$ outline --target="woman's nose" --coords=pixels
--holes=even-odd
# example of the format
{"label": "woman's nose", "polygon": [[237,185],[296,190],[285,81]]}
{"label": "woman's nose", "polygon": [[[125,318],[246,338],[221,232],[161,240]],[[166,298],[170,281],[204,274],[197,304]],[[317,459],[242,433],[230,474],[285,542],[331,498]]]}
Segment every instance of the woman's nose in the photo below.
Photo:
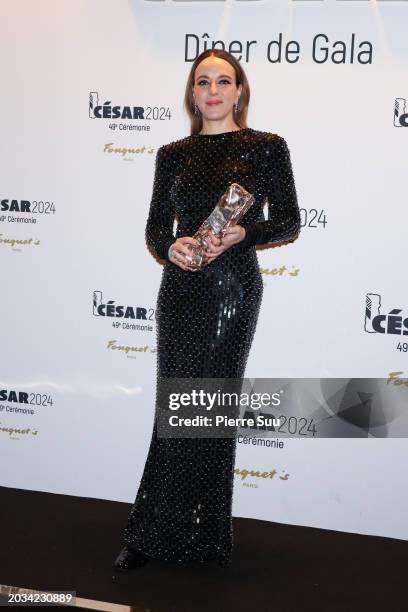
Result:
{"label": "woman's nose", "polygon": [[216,93],[217,91],[217,84],[214,82],[213,81],[210,85],[210,89],[211,93]]}

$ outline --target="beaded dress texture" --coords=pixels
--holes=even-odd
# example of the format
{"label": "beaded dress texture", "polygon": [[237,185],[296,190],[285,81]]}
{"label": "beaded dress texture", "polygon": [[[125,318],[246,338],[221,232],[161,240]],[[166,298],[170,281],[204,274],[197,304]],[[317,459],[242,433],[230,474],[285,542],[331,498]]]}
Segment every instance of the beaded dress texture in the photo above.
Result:
{"label": "beaded dress texture", "polygon": [[[157,389],[162,378],[243,378],[262,299],[263,286],[255,245],[293,240],[300,230],[300,217],[289,151],[285,140],[276,134],[245,128],[217,134],[192,135],[160,147],[157,153],[152,197],[146,228],[146,240],[150,249],[165,262],[157,302]],[[236,443],[236,438],[158,438],[155,416],[149,451],[140,485],[123,534],[123,544],[133,547],[156,559],[172,561],[202,561],[213,559],[229,562],[232,553],[233,535],[231,514]],[[255,202],[239,223],[246,229],[245,240],[227,250],[199,272],[184,271],[168,260],[168,249],[177,237],[192,236],[212,211],[220,197],[232,182],[238,183],[255,196]],[[175,217],[178,223],[175,237],[172,230]],[[268,221],[263,211],[266,202],[268,206]]]}

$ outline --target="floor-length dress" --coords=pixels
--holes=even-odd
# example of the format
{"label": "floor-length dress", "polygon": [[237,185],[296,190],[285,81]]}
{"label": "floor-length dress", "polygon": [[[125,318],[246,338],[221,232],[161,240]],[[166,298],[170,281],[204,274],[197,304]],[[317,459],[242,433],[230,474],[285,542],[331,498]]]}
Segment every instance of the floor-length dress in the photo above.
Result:
{"label": "floor-length dress", "polygon": [[[187,378],[243,378],[258,317],[263,287],[255,245],[294,239],[300,230],[300,217],[289,151],[285,139],[275,134],[245,128],[217,134],[192,135],[160,147],[157,153],[152,197],[146,229],[147,245],[165,262],[157,302],[157,386],[162,377]],[[231,513],[236,442],[235,438],[160,438],[157,434],[157,423],[155,418],[150,446],[140,485],[123,534],[123,544],[134,547],[156,559],[180,561],[230,560],[233,542]],[[177,237],[192,235],[211,212],[220,197],[232,182],[237,182],[255,196],[255,202],[240,223],[247,229],[244,241],[230,248],[199,272],[184,271],[168,260],[168,249]],[[268,205],[268,221],[262,212],[266,200]],[[178,221],[176,236],[172,235],[175,215]]]}

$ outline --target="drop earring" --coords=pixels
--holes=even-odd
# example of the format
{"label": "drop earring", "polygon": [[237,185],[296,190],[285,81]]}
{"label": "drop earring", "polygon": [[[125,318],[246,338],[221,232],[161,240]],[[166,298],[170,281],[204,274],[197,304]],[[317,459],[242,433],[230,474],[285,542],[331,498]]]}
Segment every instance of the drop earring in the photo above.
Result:
{"label": "drop earring", "polygon": [[199,114],[199,110],[198,107],[196,103],[195,97],[193,95],[194,103],[194,112],[197,116]]}

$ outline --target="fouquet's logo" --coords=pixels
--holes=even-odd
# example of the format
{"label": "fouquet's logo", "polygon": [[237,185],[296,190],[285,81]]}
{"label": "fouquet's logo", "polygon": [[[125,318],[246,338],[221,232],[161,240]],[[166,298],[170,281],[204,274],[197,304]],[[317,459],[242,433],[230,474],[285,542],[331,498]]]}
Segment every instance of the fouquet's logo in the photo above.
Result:
{"label": "fouquet's logo", "polygon": [[394,109],[394,127],[408,127],[408,113],[407,100],[403,98],[395,98]]}
{"label": "fouquet's logo", "polygon": [[121,305],[115,304],[115,300],[108,300],[107,302],[103,302],[102,291],[93,291],[93,314],[96,316],[133,319],[146,320],[150,320],[149,312],[154,310],[151,308],[147,308],[139,306],[127,305]]}
{"label": "fouquet's logo", "polygon": [[381,298],[380,294],[366,293],[365,315],[364,330],[369,333],[391,334],[402,335],[408,335],[408,316],[404,318],[402,314],[402,309],[392,309],[386,314],[381,314]]}
{"label": "fouquet's logo", "polygon": [[112,103],[109,99],[102,104],[99,103],[99,96],[98,92],[90,92],[89,97],[89,117],[92,119],[138,119],[145,120],[145,108],[140,106],[120,105],[112,105]]}
{"label": "fouquet's logo", "polygon": [[[276,469],[265,471],[251,470],[243,468],[242,469],[236,468],[234,470],[234,474],[241,477],[242,480],[246,479],[248,476],[257,477],[255,478],[273,479],[278,473]],[[285,481],[289,479],[290,474],[283,472],[284,473],[276,478]]]}

